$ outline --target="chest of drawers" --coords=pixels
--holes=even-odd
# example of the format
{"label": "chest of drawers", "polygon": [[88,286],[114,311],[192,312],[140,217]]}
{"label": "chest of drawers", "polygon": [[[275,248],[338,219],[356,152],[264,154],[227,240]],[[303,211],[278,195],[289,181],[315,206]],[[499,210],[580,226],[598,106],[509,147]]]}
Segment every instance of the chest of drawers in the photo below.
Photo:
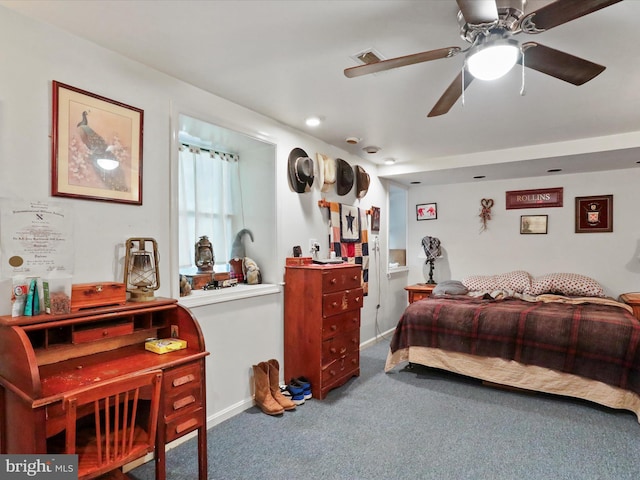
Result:
{"label": "chest of drawers", "polygon": [[302,376],[306,377],[311,381],[314,398],[323,399],[330,390],[343,384],[353,376],[359,376],[360,312],[363,302],[363,290],[361,286],[362,268],[358,265],[339,264],[341,265],[317,265],[287,266],[285,274],[284,337],[284,369],[285,381]]}

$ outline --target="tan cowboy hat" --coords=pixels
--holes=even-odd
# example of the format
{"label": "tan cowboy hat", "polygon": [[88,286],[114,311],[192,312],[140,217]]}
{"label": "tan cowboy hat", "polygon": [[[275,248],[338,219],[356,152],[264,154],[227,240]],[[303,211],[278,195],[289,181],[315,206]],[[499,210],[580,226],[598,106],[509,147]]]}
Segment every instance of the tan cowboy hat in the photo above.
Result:
{"label": "tan cowboy hat", "polygon": [[370,177],[368,173],[361,166],[357,165],[356,168],[356,178],[357,198],[361,199],[367,194],[370,183]]}
{"label": "tan cowboy hat", "polygon": [[336,159],[337,181],[337,192],[339,196],[343,196],[350,192],[353,186],[354,182],[354,173],[353,169],[348,162],[342,159],[338,158]]}
{"label": "tan cowboy hat", "polygon": [[288,159],[288,175],[290,187],[294,192],[301,193],[309,192],[314,180],[314,167],[313,160],[309,157],[305,151],[300,148],[294,148],[290,153]]}
{"label": "tan cowboy hat", "polygon": [[332,186],[336,183],[336,163],[334,159],[327,156],[323,154],[317,153],[317,158],[320,176],[322,180],[322,184],[321,191],[325,192],[329,191]]}

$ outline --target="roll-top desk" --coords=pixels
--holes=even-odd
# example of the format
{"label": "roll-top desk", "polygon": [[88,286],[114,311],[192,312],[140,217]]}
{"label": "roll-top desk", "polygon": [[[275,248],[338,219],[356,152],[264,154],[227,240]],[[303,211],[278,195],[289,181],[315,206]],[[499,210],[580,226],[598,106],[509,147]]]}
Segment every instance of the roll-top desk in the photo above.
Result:
{"label": "roll-top desk", "polygon": [[[196,430],[198,434],[199,480],[207,479],[205,392],[205,358],[208,354],[199,325],[189,310],[177,304],[176,300],[159,298],[148,302],[128,302],[124,305],[94,308],[68,314],[21,317],[0,316],[0,453],[47,453],[47,440],[64,430],[63,397],[75,390],[109,379],[149,370],[162,369],[163,374],[155,456],[157,480],[166,478],[165,457],[165,444]],[[163,354],[158,354],[145,350],[144,342],[149,337],[168,338],[173,334],[187,342],[187,348]]]}
{"label": "roll-top desk", "polygon": [[306,377],[311,381],[313,397],[324,399],[328,391],[343,384],[351,378],[360,374],[359,361],[360,327],[360,310],[363,304],[362,269],[360,265],[348,264],[322,265],[313,265],[287,266],[285,274],[284,315],[284,369],[285,381],[302,376]]}

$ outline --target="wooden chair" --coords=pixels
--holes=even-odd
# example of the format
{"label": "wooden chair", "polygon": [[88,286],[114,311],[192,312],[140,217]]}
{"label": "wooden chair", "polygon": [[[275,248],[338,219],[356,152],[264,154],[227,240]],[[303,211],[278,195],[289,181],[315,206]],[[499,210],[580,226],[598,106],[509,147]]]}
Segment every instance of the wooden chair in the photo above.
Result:
{"label": "wooden chair", "polygon": [[157,420],[159,407],[162,371],[155,370],[140,374],[111,380],[68,395],[64,400],[66,423],[65,453],[78,455],[78,479],[83,480],[95,478],[110,472],[115,473],[117,478],[127,478],[121,471],[122,466],[153,451],[155,447]]}

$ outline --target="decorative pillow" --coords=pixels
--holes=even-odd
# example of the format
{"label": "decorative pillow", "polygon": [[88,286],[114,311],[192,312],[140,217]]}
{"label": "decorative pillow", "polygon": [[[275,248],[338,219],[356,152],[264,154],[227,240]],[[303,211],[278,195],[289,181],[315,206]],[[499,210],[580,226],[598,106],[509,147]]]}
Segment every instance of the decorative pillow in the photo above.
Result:
{"label": "decorative pillow", "polygon": [[464,278],[462,282],[469,291],[475,291],[490,292],[496,290],[511,290],[518,293],[522,293],[531,287],[531,278],[527,271],[513,271],[506,273],[497,275],[487,276],[475,275]]}
{"label": "decorative pillow", "polygon": [[457,295],[465,295],[468,293],[468,289],[464,285],[462,282],[455,280],[445,280],[438,283],[432,292],[432,295],[442,295],[446,294]]}
{"label": "decorative pillow", "polygon": [[524,293],[535,295],[539,295],[547,293],[557,293],[569,296],[584,296],[603,297],[605,296],[603,288],[597,281],[589,277],[583,275],[570,273],[553,273],[537,277],[532,280],[530,289]]}

